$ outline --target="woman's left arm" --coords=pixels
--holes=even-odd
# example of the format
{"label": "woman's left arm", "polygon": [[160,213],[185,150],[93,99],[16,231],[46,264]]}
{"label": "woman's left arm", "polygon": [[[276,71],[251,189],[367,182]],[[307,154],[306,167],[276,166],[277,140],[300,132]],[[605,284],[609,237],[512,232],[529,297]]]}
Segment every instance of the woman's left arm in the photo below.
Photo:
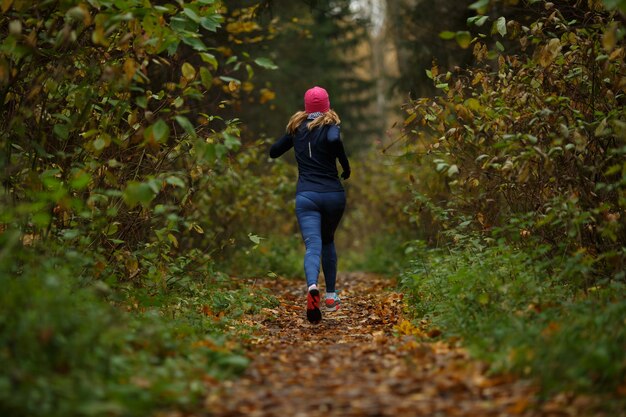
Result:
{"label": "woman's left arm", "polygon": [[293,136],[290,134],[286,134],[270,147],[270,158],[278,158],[286,152],[293,147]]}

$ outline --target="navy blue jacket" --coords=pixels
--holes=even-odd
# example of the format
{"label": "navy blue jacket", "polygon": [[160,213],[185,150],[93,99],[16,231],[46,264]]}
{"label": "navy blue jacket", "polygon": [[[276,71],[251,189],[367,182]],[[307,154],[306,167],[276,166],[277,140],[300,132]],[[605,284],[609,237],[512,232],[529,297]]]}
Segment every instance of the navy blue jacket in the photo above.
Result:
{"label": "navy blue jacket", "polygon": [[286,134],[270,147],[270,158],[276,158],[282,155],[294,146],[299,175],[296,192],[308,191],[325,192],[343,191],[344,189],[339,179],[336,160],[340,162],[343,169],[342,177],[347,179],[350,174],[350,166],[340,136],[339,125],[326,125],[317,127],[309,131],[307,125],[310,120],[306,120],[299,126],[294,134]]}

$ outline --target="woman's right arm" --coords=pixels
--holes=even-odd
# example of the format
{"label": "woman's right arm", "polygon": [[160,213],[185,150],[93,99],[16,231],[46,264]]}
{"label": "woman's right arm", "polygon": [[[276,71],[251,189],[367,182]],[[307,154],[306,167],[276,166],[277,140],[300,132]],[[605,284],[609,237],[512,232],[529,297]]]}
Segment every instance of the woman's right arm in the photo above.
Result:
{"label": "woman's right arm", "polygon": [[270,147],[270,158],[278,158],[286,152],[293,147],[293,136],[290,134],[286,134]]}
{"label": "woman's right arm", "polygon": [[328,140],[335,149],[336,156],[340,163],[342,167],[343,171],[341,177],[345,180],[349,178],[351,174],[351,170],[350,165],[341,140],[340,129],[338,125],[332,125],[329,129],[327,135]]}

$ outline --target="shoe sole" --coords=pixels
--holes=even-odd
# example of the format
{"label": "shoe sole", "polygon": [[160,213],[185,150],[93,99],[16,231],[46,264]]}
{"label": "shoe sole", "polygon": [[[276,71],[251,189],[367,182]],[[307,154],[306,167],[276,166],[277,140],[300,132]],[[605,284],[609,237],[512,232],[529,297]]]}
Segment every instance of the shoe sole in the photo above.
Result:
{"label": "shoe sole", "polygon": [[307,318],[309,322],[314,323],[319,323],[322,318],[322,314],[320,308],[319,309],[320,299],[319,290],[315,289],[309,291],[307,295]]}

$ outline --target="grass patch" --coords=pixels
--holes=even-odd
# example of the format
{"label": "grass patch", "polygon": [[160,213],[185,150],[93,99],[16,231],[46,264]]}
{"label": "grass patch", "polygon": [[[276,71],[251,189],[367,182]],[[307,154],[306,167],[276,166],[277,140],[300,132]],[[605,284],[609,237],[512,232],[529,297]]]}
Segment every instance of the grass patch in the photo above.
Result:
{"label": "grass patch", "polygon": [[432,326],[442,329],[446,337],[459,336],[475,357],[491,362],[495,371],[513,371],[519,374],[538,378],[545,392],[568,391],[603,393],[617,393],[626,384],[626,288],[622,282],[606,281],[591,288],[583,289],[559,270],[557,262],[541,255],[541,248],[530,254],[505,245],[487,246],[476,240],[470,240],[463,248],[451,251],[429,250],[422,246],[411,266],[402,276],[402,284],[411,297],[410,306],[417,317],[427,318]]}

